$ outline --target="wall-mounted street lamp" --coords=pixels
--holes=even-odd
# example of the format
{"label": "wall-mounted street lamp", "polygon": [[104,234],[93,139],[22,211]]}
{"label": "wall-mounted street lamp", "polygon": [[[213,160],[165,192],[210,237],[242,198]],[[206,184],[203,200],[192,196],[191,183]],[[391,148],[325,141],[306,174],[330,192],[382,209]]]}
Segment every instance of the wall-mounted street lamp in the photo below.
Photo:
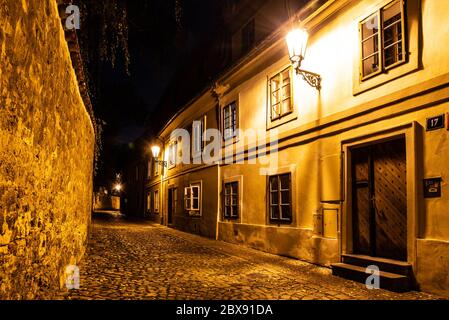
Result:
{"label": "wall-mounted street lamp", "polygon": [[297,28],[289,32],[286,38],[290,59],[295,70],[297,74],[302,76],[305,81],[310,85],[318,90],[322,89],[321,88],[321,76],[315,73],[307,71],[301,69],[301,64],[305,57],[309,37],[308,32],[304,29]]}
{"label": "wall-mounted street lamp", "polygon": [[167,161],[160,160],[158,159],[159,157],[160,151],[160,147],[156,145],[153,145],[151,148],[151,150],[155,163],[158,164],[162,165],[164,167],[168,167],[168,165]]}

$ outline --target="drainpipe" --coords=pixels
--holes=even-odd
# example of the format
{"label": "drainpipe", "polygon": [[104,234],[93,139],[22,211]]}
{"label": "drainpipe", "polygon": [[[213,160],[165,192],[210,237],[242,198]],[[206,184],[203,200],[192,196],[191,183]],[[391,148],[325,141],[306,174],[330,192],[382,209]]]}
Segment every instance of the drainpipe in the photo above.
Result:
{"label": "drainpipe", "polygon": [[[221,122],[220,124],[221,118],[221,97],[230,89],[230,85],[223,85],[217,82],[213,84],[212,90],[212,94],[216,99],[218,107],[217,114],[217,119],[218,128],[220,128]],[[221,164],[220,166],[221,160],[221,156],[217,164],[217,205],[216,228],[216,241],[219,237],[219,223],[220,219],[221,197],[221,186],[222,188],[221,179]],[[221,146],[219,150],[222,150]]]}
{"label": "drainpipe", "polygon": [[219,238],[219,225],[220,217],[221,197],[221,168],[220,163],[217,163],[217,208],[216,227],[216,240],[220,239]]}

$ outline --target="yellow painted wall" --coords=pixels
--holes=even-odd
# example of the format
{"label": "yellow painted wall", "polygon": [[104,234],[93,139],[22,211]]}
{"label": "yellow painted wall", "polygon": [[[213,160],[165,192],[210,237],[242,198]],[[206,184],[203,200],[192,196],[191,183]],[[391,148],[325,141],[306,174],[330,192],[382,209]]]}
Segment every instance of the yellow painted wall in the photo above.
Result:
{"label": "yellow painted wall", "polygon": [[[420,133],[417,138],[417,143],[423,150],[417,149],[417,165],[420,171],[418,185],[422,178],[443,177],[443,197],[436,199],[423,199],[421,188],[413,198],[419,209],[415,224],[407,232],[416,233],[415,239],[422,239],[416,249],[418,257],[412,260],[421,286],[429,290],[449,292],[449,280],[446,275],[447,260],[444,256],[449,250],[449,195],[448,184],[449,174],[448,131],[444,129],[432,132],[425,131],[427,118],[448,112],[449,46],[445,38],[448,33],[449,25],[440,23],[449,19],[449,2],[425,0],[419,1],[408,0],[409,8],[421,7],[421,21],[416,19],[420,15],[416,12],[410,16],[408,28],[410,33],[410,61],[382,78],[389,81],[361,93],[358,83],[358,22],[389,1],[368,0],[364,1],[349,1],[343,9],[312,28],[309,46],[302,68],[321,74],[323,80],[321,92],[309,87],[298,75],[294,79],[294,105],[298,113],[297,119],[277,127],[280,136],[287,139],[279,145],[284,147],[278,154],[278,168],[294,167],[294,216],[292,224],[287,226],[272,226],[267,220],[266,177],[259,175],[259,165],[226,165],[221,168],[221,180],[243,174],[241,223],[222,221],[219,226],[219,237],[227,241],[248,244],[259,249],[275,253],[289,255],[315,262],[326,264],[339,259],[335,228],[337,215],[327,216],[324,221],[325,229],[322,235],[314,235],[314,213],[321,208],[326,212],[338,210],[341,217],[345,198],[342,192],[342,141],[361,137],[404,125],[416,126]],[[289,66],[289,59],[284,48],[285,54],[269,64],[254,60],[227,77],[220,79],[223,85],[230,84],[231,88],[222,98],[224,102],[239,99],[239,126],[242,130],[267,128],[267,86],[269,77]],[[430,250],[426,241],[437,240],[439,250]],[[273,48],[261,54],[275,57],[280,48]],[[433,265],[432,273],[428,273],[429,265]],[[422,41],[417,38],[422,32]]]}

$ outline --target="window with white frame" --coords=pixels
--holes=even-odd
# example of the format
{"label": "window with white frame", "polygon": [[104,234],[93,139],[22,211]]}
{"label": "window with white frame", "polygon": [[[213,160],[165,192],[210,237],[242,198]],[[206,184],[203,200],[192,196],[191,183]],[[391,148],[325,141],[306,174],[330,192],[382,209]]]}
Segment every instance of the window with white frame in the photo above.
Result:
{"label": "window with white frame", "polygon": [[236,136],[237,131],[237,104],[236,102],[232,102],[232,103],[228,105],[223,108],[223,134],[224,140],[227,140],[232,138]]}
{"label": "window with white frame", "polygon": [[192,127],[192,154],[194,158],[200,156],[205,146],[204,135],[205,137],[205,132],[207,124],[207,120],[206,116],[203,116],[201,120],[195,121],[193,122]]}
{"label": "window with white frame", "polygon": [[224,204],[223,208],[224,210],[223,214],[225,219],[239,219],[239,182],[233,182],[225,183],[224,188]]}
{"label": "window with white frame", "polygon": [[364,80],[373,76],[384,72],[406,61],[406,53],[404,37],[405,37],[405,0],[395,0],[383,7],[360,23],[361,55],[361,79]]}
{"label": "window with white frame", "polygon": [[158,213],[159,211],[160,198],[159,197],[159,190],[155,190],[154,193],[154,212]]}
{"label": "window with white frame", "polygon": [[201,184],[199,183],[195,183],[197,184],[192,184],[184,189],[184,194],[185,208],[189,213],[191,215],[200,215],[201,213]]}
{"label": "window with white frame", "polygon": [[281,72],[272,77],[269,81],[270,101],[270,113],[271,121],[274,121],[280,119],[285,116],[291,114],[293,111],[293,107],[291,94],[292,90],[291,85],[291,71],[289,67]]}
{"label": "window with white frame", "polygon": [[291,173],[272,176],[269,177],[269,216],[270,222],[275,223],[292,223],[291,179]]}
{"label": "window with white frame", "polygon": [[177,155],[178,149],[177,151],[178,145],[177,140],[174,140],[170,142],[168,148],[168,167],[171,168],[175,167],[177,163]]}

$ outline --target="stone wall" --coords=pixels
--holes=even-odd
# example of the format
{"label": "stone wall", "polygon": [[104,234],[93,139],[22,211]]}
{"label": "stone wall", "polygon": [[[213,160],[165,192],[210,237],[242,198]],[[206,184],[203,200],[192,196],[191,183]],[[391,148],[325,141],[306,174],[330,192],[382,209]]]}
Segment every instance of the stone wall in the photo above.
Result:
{"label": "stone wall", "polygon": [[90,219],[92,202],[92,178],[94,143],[94,129],[81,97],[55,0],[0,0],[0,232],[0,299],[24,299],[39,298],[40,289],[59,289],[64,283],[64,272],[67,265],[77,263],[84,253]]}

